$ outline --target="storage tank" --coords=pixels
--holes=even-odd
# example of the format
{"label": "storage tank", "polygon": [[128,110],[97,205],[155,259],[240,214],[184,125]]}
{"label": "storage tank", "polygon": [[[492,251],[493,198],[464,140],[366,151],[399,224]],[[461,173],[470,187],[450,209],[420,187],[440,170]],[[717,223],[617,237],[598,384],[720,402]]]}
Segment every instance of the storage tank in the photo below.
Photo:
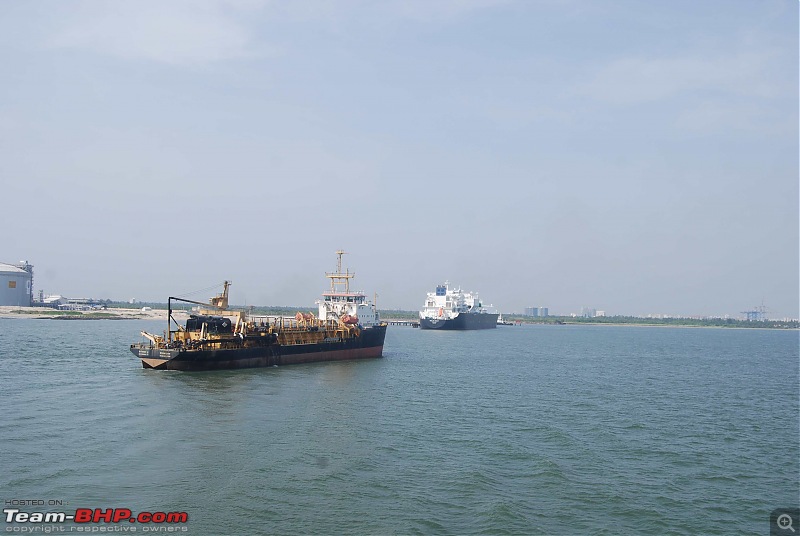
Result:
{"label": "storage tank", "polygon": [[17,265],[0,263],[0,306],[31,306],[32,302],[32,288],[33,266],[24,261]]}

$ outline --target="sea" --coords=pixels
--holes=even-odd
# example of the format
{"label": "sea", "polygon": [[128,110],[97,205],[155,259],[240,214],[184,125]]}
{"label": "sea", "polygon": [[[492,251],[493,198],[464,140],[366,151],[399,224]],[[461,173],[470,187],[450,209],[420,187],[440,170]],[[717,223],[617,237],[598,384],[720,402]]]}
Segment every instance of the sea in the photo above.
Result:
{"label": "sea", "polygon": [[[144,370],[128,348],[142,330],[160,333],[166,325],[150,320],[45,320],[0,318],[0,492],[6,533],[95,532],[182,533],[194,535],[425,535],[770,534],[770,513],[800,505],[800,387],[797,331],[742,329],[568,325],[501,326],[490,331],[444,332],[389,326],[381,359],[201,373]],[[22,522],[17,513],[78,512],[186,513],[186,521],[177,523],[40,523]]]}

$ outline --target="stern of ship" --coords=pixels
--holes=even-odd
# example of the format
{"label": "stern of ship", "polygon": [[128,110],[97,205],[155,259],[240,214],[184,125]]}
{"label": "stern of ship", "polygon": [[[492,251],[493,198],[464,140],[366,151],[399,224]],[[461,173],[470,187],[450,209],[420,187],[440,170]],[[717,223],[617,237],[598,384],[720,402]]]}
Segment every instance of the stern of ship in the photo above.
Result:
{"label": "stern of ship", "polygon": [[179,351],[175,350],[159,349],[150,345],[142,343],[138,343],[130,345],[130,351],[141,360],[143,369],[157,369],[162,370],[168,368],[167,364],[178,355]]}

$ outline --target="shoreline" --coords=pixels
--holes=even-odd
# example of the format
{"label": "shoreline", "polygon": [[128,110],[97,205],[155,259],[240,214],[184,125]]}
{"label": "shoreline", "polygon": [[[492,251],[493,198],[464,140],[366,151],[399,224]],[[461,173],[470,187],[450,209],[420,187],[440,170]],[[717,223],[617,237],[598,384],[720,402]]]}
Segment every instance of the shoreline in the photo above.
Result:
{"label": "shoreline", "polygon": [[[63,320],[167,320],[167,309],[154,309],[148,310],[115,308],[84,311],[68,311],[42,307],[0,306],[0,318],[15,318]],[[173,310],[173,315],[182,315],[187,313],[181,310]]]}
{"label": "shoreline", "polygon": [[[745,330],[796,331],[800,330],[800,328],[790,327],[765,327],[761,326],[753,327],[738,326],[708,325],[674,324],[642,323],[625,323],[621,322],[617,323],[609,322],[565,322],[561,325],[577,326],[582,325],[593,326],[644,327],[694,329],[722,329],[729,330],[734,329]],[[529,323],[529,325],[548,325],[544,323]]]}
{"label": "shoreline", "polygon": [[[85,311],[68,311],[42,307],[0,306],[0,318],[66,320],[167,320],[167,309],[154,309],[146,310],[130,308],[114,308]],[[629,326],[633,327],[682,328],[704,329],[708,328],[721,329],[766,330],[780,330],[798,331],[800,328],[792,327],[750,327],[738,325],[725,326],[721,325],[706,325],[618,322],[575,322],[565,321],[561,324],[542,322],[521,322],[522,326],[528,325],[575,326],[583,325],[588,326]],[[181,309],[173,309],[173,315],[182,319],[188,316],[189,312]]]}

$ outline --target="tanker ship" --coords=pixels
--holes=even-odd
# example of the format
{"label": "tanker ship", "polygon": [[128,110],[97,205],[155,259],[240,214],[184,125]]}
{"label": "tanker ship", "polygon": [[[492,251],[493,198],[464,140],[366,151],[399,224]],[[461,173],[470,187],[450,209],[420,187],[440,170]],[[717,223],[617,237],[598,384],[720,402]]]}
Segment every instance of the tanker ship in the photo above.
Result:
{"label": "tanker ship", "polygon": [[491,306],[485,308],[475,292],[465,292],[458,288],[450,288],[447,280],[445,284],[437,285],[435,292],[428,292],[423,308],[419,313],[421,329],[460,330],[491,329],[497,326],[498,314],[492,310]]}
{"label": "tanker ship", "polygon": [[[262,316],[229,309],[228,300],[229,281],[224,283],[222,292],[205,303],[174,297],[168,297],[167,329],[162,336],[141,332],[146,341],[132,344],[129,349],[142,363],[144,369],[195,371],[273,366],[326,361],[383,357],[382,353],[387,324],[381,320],[374,304],[368,301],[363,291],[350,291],[350,280],[356,275],[348,270],[342,273],[342,255],[346,252],[339,250],[337,254],[337,272],[325,274],[330,280],[330,290],[322,294],[322,299],[317,300],[318,314],[298,312],[294,317]],[[200,305],[196,314],[191,314],[183,326],[174,319],[173,301]]]}

